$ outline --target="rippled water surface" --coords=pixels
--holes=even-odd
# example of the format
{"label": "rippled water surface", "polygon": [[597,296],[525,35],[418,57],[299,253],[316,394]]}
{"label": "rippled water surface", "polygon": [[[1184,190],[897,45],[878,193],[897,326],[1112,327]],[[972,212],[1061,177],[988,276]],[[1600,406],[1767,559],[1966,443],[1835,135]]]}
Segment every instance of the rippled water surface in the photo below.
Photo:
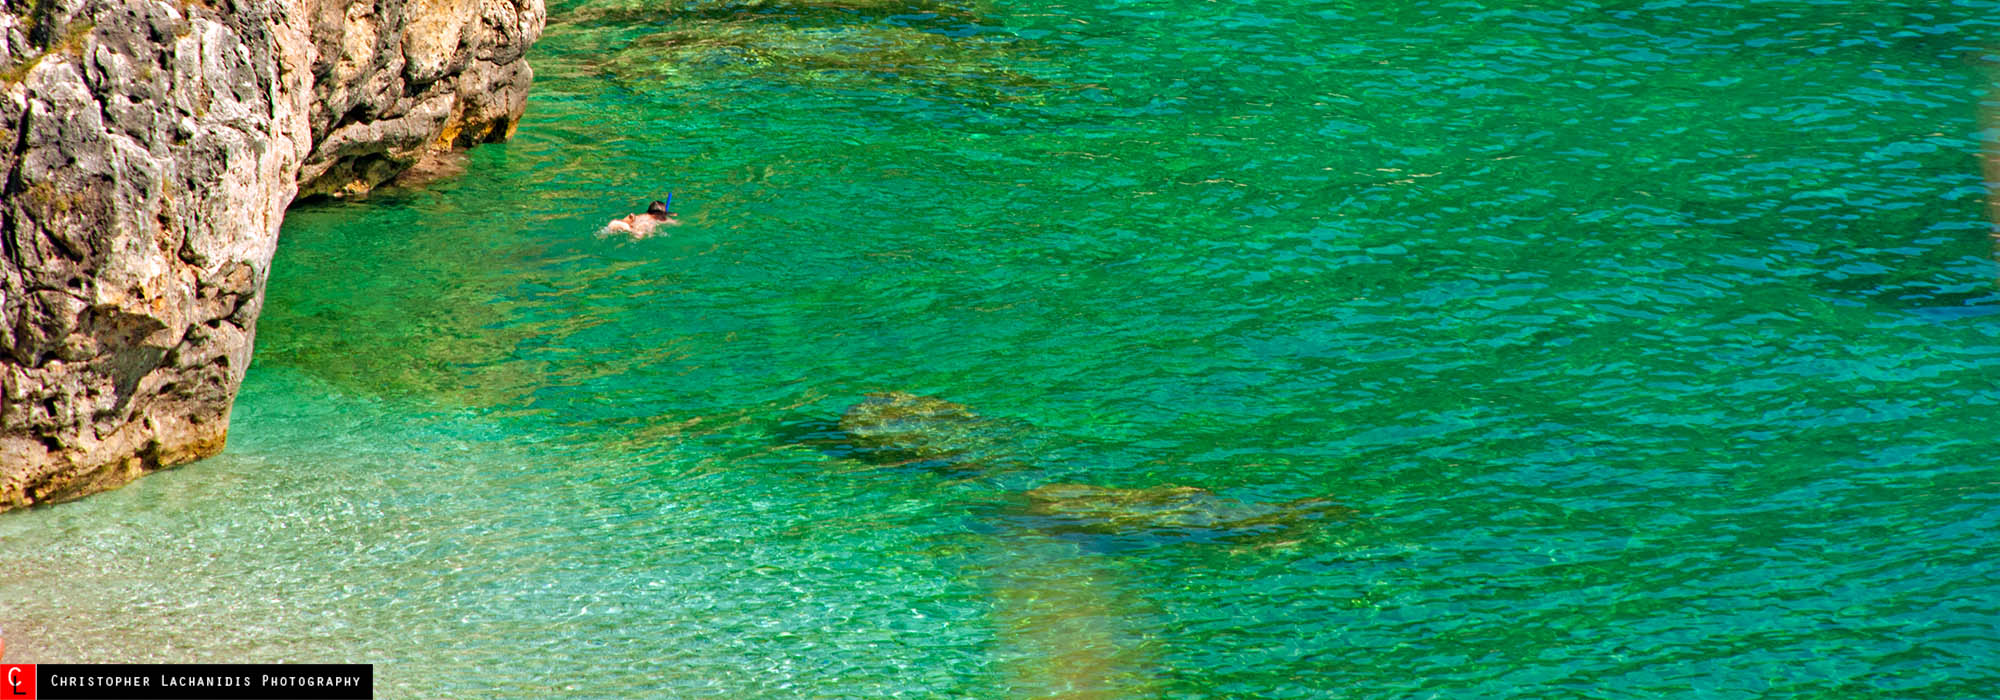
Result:
{"label": "rippled water surface", "polygon": [[[372,661],[385,697],[455,696],[553,685],[596,697],[1983,697],[2000,685],[1999,297],[1981,165],[1981,108],[2000,66],[2000,2],[1269,2],[1154,0],[774,0],[754,3],[558,0],[536,58],[537,87],[515,141],[474,151],[469,174],[423,191],[300,206],[289,215],[228,453],[82,502],[0,516],[0,615],[13,661]],[[979,414],[976,455],[902,464],[862,458],[835,424],[846,407],[879,390],[941,396]],[[1086,484],[1136,512],[1057,528],[1031,488]],[[672,190],[684,225],[649,241],[600,238],[596,227]],[[1182,520],[1147,519],[1170,486],[1208,490]]]}

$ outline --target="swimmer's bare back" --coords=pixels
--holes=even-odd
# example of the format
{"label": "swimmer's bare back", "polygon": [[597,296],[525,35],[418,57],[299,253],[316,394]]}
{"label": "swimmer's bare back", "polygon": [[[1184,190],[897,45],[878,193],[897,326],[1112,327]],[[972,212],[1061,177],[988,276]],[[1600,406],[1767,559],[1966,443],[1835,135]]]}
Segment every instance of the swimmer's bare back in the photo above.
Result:
{"label": "swimmer's bare back", "polygon": [[680,223],[669,209],[672,196],[671,192],[665,201],[653,201],[645,212],[613,220],[600,229],[600,235],[622,234],[637,238],[643,238],[655,235],[655,231],[661,227],[676,226]]}

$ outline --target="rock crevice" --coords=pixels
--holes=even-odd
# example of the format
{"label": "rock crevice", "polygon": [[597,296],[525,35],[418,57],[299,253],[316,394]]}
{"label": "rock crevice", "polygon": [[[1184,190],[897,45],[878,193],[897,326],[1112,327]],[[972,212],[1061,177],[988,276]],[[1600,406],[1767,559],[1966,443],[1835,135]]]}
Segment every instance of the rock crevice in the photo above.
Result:
{"label": "rock crevice", "polygon": [[531,72],[523,56],[546,20],[541,0],[224,0],[215,4],[174,0],[0,0],[0,510],[72,498],[121,485],[147,472],[213,455],[226,441],[230,404],[244,375],[283,212],[298,196],[353,196],[459,149],[508,137],[524,108]]}

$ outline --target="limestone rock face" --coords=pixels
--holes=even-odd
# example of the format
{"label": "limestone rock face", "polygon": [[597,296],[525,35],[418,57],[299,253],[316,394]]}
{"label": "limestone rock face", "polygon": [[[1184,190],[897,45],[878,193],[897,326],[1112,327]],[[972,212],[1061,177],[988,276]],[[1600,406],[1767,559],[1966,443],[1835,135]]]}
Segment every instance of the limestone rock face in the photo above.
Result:
{"label": "limestone rock face", "polygon": [[447,155],[455,149],[509,138],[524,107],[532,72],[523,56],[544,26],[545,10],[540,0],[322,0],[312,6],[310,45],[317,49],[310,62],[313,87],[309,122],[315,141],[299,172],[300,194],[344,196],[361,193],[421,163]]}
{"label": "limestone rock face", "polygon": [[255,325],[283,213],[297,195],[362,193],[409,167],[457,148],[507,137],[521,112],[531,74],[522,56],[543,25],[541,0],[222,0],[216,4],[149,0],[0,0],[0,510],[71,498],[120,485],[144,473],[211,455],[223,448],[232,401],[249,361]]}

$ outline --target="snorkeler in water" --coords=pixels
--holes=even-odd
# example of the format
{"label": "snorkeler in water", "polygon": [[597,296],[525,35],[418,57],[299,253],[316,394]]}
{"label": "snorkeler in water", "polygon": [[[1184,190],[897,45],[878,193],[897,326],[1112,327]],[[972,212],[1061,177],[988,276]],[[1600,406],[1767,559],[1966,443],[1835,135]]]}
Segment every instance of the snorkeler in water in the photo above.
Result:
{"label": "snorkeler in water", "polygon": [[624,233],[636,238],[644,238],[652,235],[658,227],[679,225],[678,221],[670,210],[670,204],[673,196],[670,192],[665,201],[653,201],[645,212],[626,216],[612,221],[603,227],[600,234]]}

